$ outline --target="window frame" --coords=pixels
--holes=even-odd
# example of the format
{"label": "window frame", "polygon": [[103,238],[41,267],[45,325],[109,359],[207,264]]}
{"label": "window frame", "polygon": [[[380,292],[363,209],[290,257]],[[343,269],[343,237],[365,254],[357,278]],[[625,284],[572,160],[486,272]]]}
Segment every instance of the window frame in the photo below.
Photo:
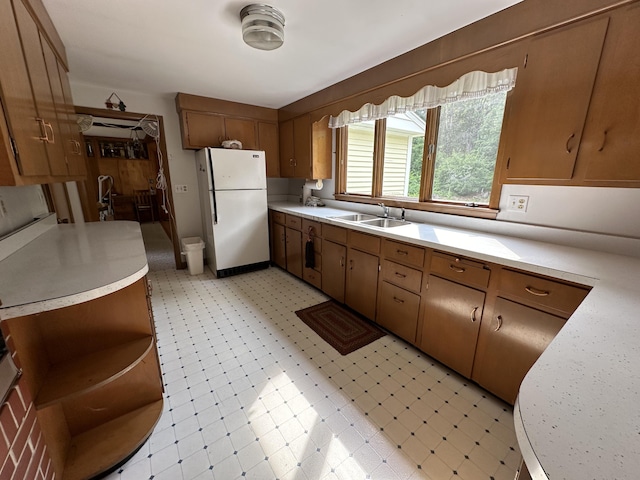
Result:
{"label": "window frame", "polygon": [[409,209],[493,219],[497,217],[502,186],[501,175],[504,165],[503,153],[512,94],[513,90],[507,92],[490,197],[488,205],[468,206],[461,202],[433,200],[431,196],[433,184],[434,168],[437,151],[437,141],[441,107],[428,108],[425,124],[425,138],[422,162],[422,172],[418,199],[414,200],[403,197],[382,196],[382,178],[384,167],[384,152],[386,133],[386,118],[376,120],[374,132],[374,148],[372,190],[372,195],[346,193],[348,126],[336,128],[336,171],[335,200],[372,204],[384,202],[386,206],[401,207]]}

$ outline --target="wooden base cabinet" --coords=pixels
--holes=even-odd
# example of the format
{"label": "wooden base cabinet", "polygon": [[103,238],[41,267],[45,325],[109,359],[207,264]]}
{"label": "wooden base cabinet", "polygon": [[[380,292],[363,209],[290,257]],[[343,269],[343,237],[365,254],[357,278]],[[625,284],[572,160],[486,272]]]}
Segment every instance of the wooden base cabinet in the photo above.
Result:
{"label": "wooden base cabinet", "polygon": [[479,335],[475,362],[472,379],[488,390],[510,403],[514,403],[517,396],[519,387],[525,375],[565,323],[565,319],[501,298],[497,298],[492,317],[484,320]]}
{"label": "wooden base cabinet", "polygon": [[289,227],[285,227],[286,251],[286,268],[288,272],[302,279],[303,258],[302,255],[302,235],[300,231]]}
{"label": "wooden base cabinet", "polygon": [[66,480],[92,478],[122,462],[146,441],[159,419],[163,409],[163,387],[156,346],[155,334],[146,277],[129,286],[97,299],[63,308],[2,321],[3,334],[12,338],[29,391],[33,398],[42,432],[51,456],[56,478]]}
{"label": "wooden base cabinet", "polygon": [[420,304],[420,296],[405,290],[386,281],[382,281],[378,292],[377,323],[402,338],[415,345],[418,319]]}
{"label": "wooden base cabinet", "polygon": [[274,264],[286,270],[286,234],[284,225],[272,223],[271,240],[272,238],[272,255],[271,259]]}
{"label": "wooden base cabinet", "polygon": [[483,313],[485,293],[435,276],[429,275],[428,286],[425,297],[425,312],[420,348],[430,355],[437,359],[466,377],[471,377],[477,340]]}
{"label": "wooden base cabinet", "polygon": [[347,269],[345,293],[345,302],[347,305],[371,320],[375,320],[379,265],[379,258],[374,255],[350,248],[347,253]]}
{"label": "wooden base cabinet", "polygon": [[322,290],[328,295],[340,303],[344,303],[345,299],[346,260],[347,250],[345,246],[329,241],[325,238],[323,241],[322,266]]}

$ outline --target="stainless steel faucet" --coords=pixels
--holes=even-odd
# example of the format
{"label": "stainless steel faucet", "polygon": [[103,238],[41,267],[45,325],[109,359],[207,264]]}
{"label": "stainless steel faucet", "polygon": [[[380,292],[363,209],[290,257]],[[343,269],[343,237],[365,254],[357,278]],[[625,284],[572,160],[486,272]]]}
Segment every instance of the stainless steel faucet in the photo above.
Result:
{"label": "stainless steel faucet", "polygon": [[380,206],[383,210],[383,214],[381,215],[383,218],[387,218],[389,215],[389,207],[385,206],[384,203],[379,203],[378,206]]}
{"label": "stainless steel faucet", "polygon": [[407,220],[405,218],[405,208],[403,207],[401,207],[401,220],[403,221]]}

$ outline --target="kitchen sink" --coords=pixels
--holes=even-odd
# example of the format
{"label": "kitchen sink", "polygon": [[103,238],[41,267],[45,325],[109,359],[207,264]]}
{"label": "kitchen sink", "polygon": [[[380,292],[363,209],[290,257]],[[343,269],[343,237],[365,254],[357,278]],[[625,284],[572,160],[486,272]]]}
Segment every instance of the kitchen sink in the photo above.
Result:
{"label": "kitchen sink", "polygon": [[366,214],[349,214],[351,215],[347,215],[331,217],[333,219],[341,220],[345,221],[358,222],[379,218],[374,215]]}
{"label": "kitchen sink", "polygon": [[362,221],[361,224],[375,227],[384,228],[389,228],[401,226],[410,224],[411,223],[403,220],[389,218],[376,218],[378,219]]}

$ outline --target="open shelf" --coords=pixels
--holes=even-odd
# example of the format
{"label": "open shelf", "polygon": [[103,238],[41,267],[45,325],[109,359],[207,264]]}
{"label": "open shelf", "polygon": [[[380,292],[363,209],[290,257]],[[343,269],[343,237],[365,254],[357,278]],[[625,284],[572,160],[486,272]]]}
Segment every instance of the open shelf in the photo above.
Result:
{"label": "open shelf", "polygon": [[132,369],[147,353],[155,345],[152,335],[134,341],[99,351],[61,363],[53,365],[47,373],[45,380],[34,402],[38,410],[67,399],[86,393],[103,385],[117,378]]}
{"label": "open shelf", "polygon": [[72,437],[61,480],[75,480],[91,478],[112,468],[124,460],[139,448],[148,438],[160,417],[163,409],[163,400],[160,399],[90,430]]}

